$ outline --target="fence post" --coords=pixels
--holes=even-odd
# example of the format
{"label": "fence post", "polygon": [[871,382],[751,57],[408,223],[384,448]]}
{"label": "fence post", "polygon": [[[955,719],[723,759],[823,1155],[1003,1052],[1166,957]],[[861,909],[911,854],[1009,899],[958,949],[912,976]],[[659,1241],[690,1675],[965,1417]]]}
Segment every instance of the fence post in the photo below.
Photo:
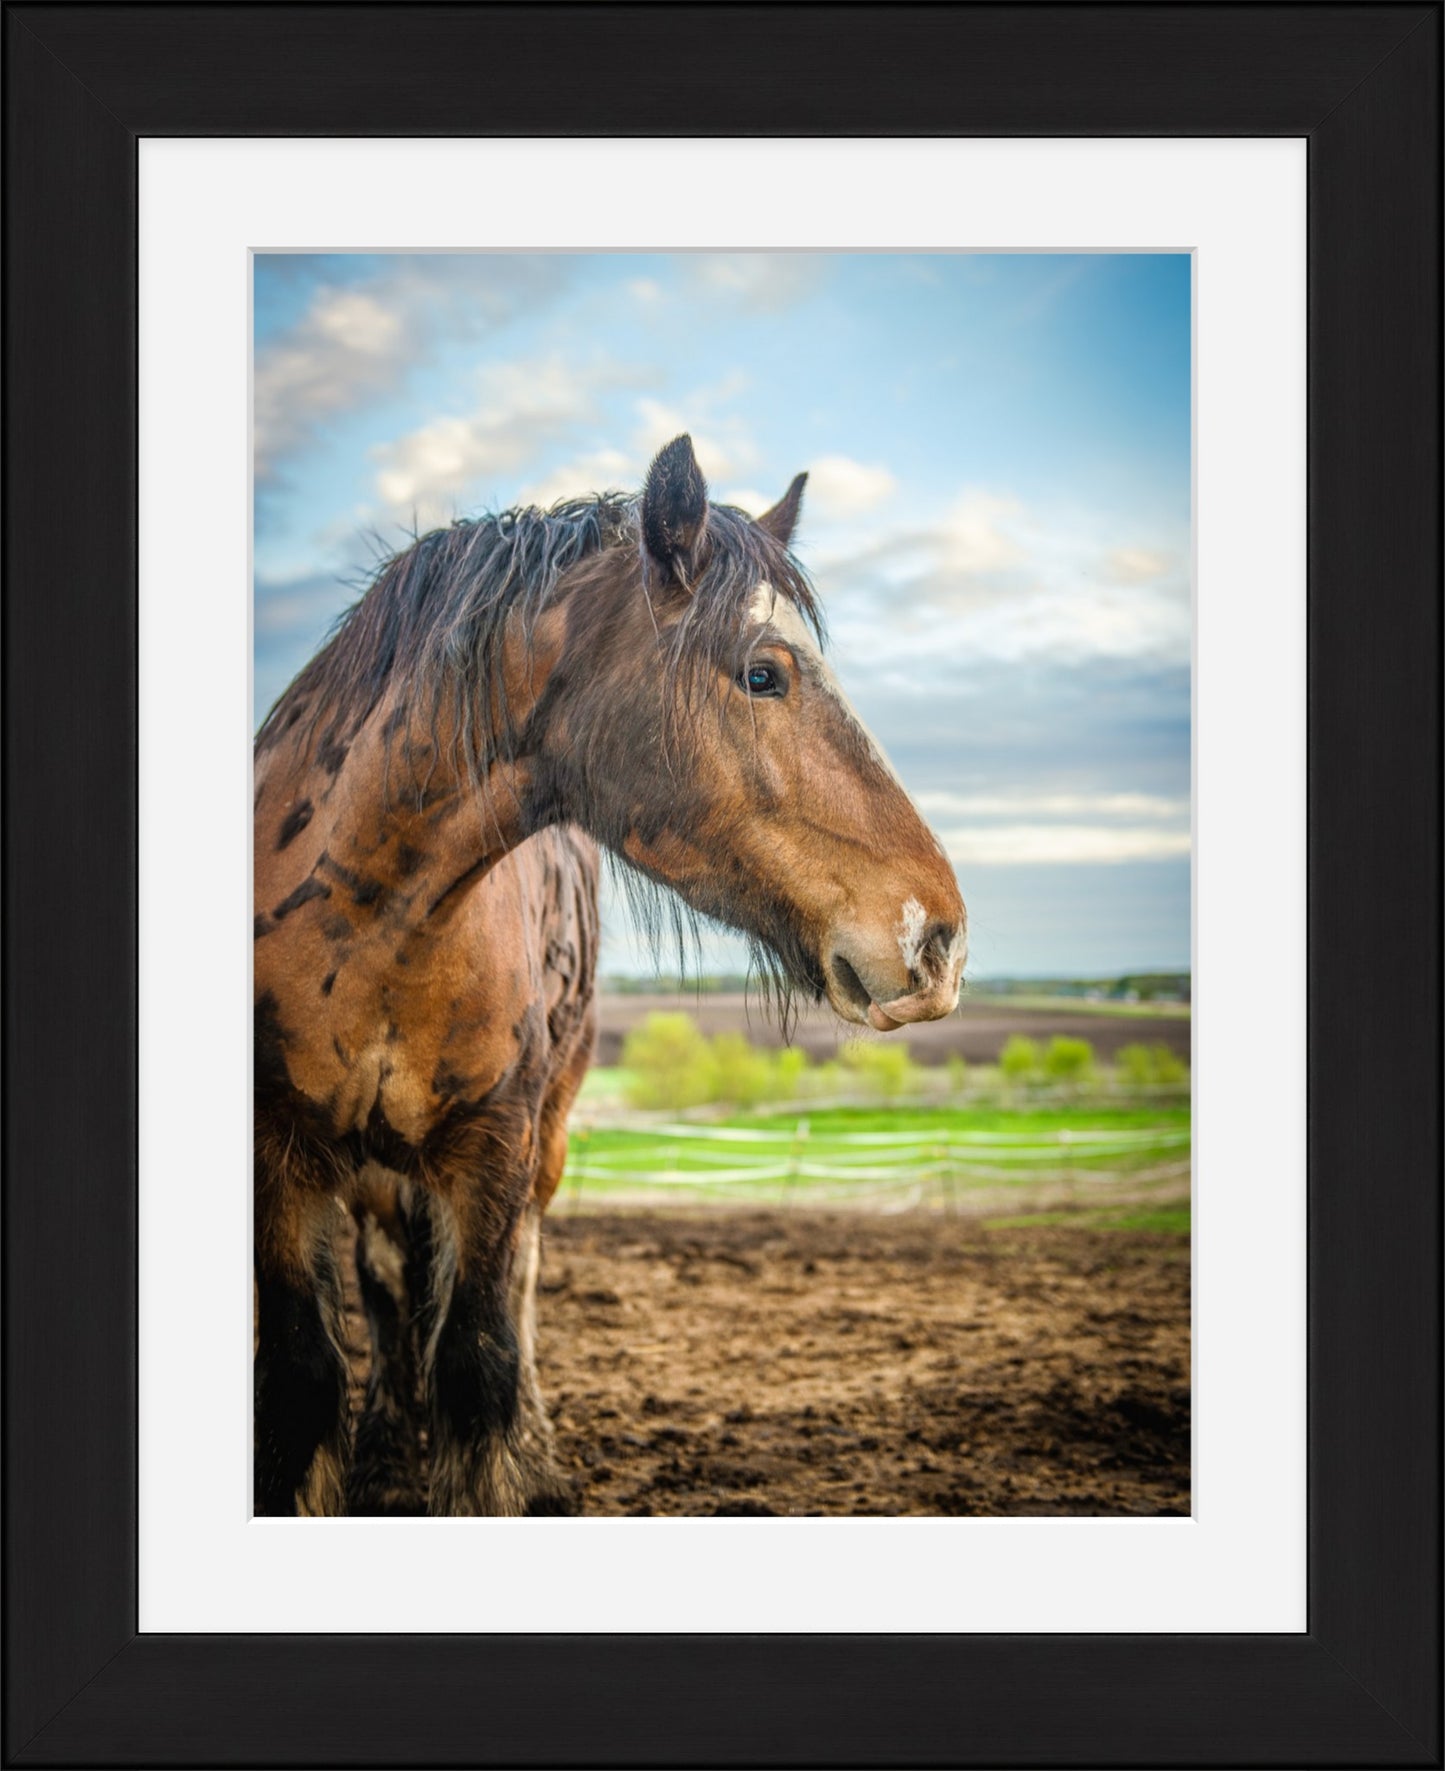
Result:
{"label": "fence post", "polygon": [[795,1185],[801,1177],[800,1172],[801,1157],[809,1135],[809,1121],[806,1116],[798,1120],[790,1149],[784,1187],[784,1204],[792,1205]]}
{"label": "fence post", "polygon": [[569,1150],[571,1174],[570,1204],[572,1212],[577,1210],[583,1182],[590,1126],[582,1124],[573,1129],[569,1141]]}

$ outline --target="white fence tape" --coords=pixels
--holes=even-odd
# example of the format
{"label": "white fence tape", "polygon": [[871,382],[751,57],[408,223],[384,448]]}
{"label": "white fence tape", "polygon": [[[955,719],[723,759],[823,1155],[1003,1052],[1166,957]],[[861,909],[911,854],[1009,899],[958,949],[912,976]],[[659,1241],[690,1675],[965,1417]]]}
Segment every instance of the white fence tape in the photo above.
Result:
{"label": "white fence tape", "polygon": [[[820,1205],[835,1202],[905,1211],[931,1194],[950,1208],[959,1196],[1020,1197],[1025,1190],[1050,1189],[1070,1197],[1080,1190],[1098,1197],[1122,1187],[1149,1188],[1186,1182],[1190,1172],[1190,1128],[1087,1128],[1056,1133],[960,1131],[812,1132],[804,1117],[792,1130],[677,1124],[626,1127],[628,1139],[644,1139],[655,1160],[645,1168],[633,1167],[643,1153],[635,1148],[591,1150],[587,1134],[575,1137],[566,1177],[568,1197],[575,1203],[589,1182],[606,1184],[599,1200],[618,1190],[711,1199],[746,1198]],[[1157,1153],[1164,1158],[1146,1168],[1101,1169],[1100,1162]]]}
{"label": "white fence tape", "polygon": [[912,1144],[993,1145],[1011,1148],[1024,1145],[1063,1147],[1094,1142],[1159,1144],[1190,1141],[1190,1129],[1155,1130],[1150,1128],[1085,1128],[1052,1134],[1029,1132],[1014,1133],[972,1132],[962,1130],[846,1133],[823,1131],[810,1133],[805,1119],[792,1131],[686,1124],[617,1127],[629,1137],[653,1137],[664,1141],[685,1140],[787,1144],[802,1137],[809,1142],[864,1146],[901,1147]]}

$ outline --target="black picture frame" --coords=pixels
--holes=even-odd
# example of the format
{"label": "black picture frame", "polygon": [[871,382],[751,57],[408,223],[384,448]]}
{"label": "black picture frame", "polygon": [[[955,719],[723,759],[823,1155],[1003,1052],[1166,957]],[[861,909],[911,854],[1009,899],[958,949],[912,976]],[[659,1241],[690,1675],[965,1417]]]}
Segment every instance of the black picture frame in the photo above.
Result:
{"label": "black picture frame", "polygon": [[[1440,1763],[1441,5],[908,6],[12,5],[6,7],[5,1196],[6,1764],[1431,1765]],[[136,1632],[136,142],[143,136],[636,135],[1303,136],[1309,142],[1309,1598],[1307,1631],[1294,1636],[142,1636]]]}

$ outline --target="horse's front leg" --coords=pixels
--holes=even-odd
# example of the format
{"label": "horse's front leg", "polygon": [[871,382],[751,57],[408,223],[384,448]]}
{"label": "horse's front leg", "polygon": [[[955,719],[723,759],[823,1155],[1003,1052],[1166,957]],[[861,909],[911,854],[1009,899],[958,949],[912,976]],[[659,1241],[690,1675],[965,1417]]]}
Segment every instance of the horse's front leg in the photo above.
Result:
{"label": "horse's front leg", "polygon": [[356,1430],[346,1510],[353,1515],[405,1516],[426,1512],[426,1491],[420,1370],[430,1284],[427,1212],[412,1208],[408,1183],[379,1169],[363,1170],[353,1208],[356,1224],[356,1266],[360,1295],[368,1326],[371,1360],[365,1394]]}
{"label": "horse's front leg", "polygon": [[340,1217],[334,1195],[281,1160],[272,1161],[258,1149],[255,1183],[255,1264],[257,1327],[254,1379],[254,1505],[257,1515],[334,1514],[344,1511],[349,1428],[347,1366],[341,1335],[343,1293],[335,1243]]}
{"label": "horse's front leg", "polygon": [[539,1123],[538,1163],[532,1191],[520,1225],[512,1271],[511,1309],[518,1336],[520,1367],[519,1384],[520,1442],[531,1480],[530,1513],[570,1513],[576,1510],[576,1497],[557,1464],[555,1433],[540,1391],[536,1366],[536,1296],[540,1272],[542,1218],[561,1181],[567,1158],[567,1115],[587,1069],[595,1040],[595,1012],[586,1010],[573,1049],[543,1102]]}
{"label": "horse's front leg", "polygon": [[536,1367],[536,1294],[540,1271],[542,1210],[535,1198],[527,1206],[520,1225],[511,1277],[510,1309],[517,1336],[519,1357],[518,1447],[528,1486],[527,1511],[532,1514],[569,1514],[576,1510],[575,1496],[556,1465],[554,1430],[540,1391]]}
{"label": "horse's front leg", "polygon": [[557,1510],[561,1496],[527,1395],[530,1324],[527,1317],[535,1274],[529,1214],[536,1155],[528,1126],[481,1128],[461,1141],[445,1168],[431,1174],[427,1195],[432,1256],[430,1329],[424,1355],[430,1419],[430,1513],[445,1515],[512,1515]]}

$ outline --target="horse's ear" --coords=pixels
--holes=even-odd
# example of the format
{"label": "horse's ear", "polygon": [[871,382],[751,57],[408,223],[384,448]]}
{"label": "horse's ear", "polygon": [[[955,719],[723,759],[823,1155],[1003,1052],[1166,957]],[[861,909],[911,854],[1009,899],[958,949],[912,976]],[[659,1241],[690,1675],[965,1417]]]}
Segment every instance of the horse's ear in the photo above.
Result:
{"label": "horse's ear", "polygon": [[802,497],[807,478],[805,471],[797,475],[782,499],[756,519],[758,525],[766,530],[785,547],[789,544],[796,527],[800,512]]}
{"label": "horse's ear", "polygon": [[653,460],[647,475],[642,501],[641,522],[644,549],[650,560],[665,573],[674,575],[686,582],[694,570],[708,515],[707,485],[695,457],[690,436],[683,434],[665,446]]}

